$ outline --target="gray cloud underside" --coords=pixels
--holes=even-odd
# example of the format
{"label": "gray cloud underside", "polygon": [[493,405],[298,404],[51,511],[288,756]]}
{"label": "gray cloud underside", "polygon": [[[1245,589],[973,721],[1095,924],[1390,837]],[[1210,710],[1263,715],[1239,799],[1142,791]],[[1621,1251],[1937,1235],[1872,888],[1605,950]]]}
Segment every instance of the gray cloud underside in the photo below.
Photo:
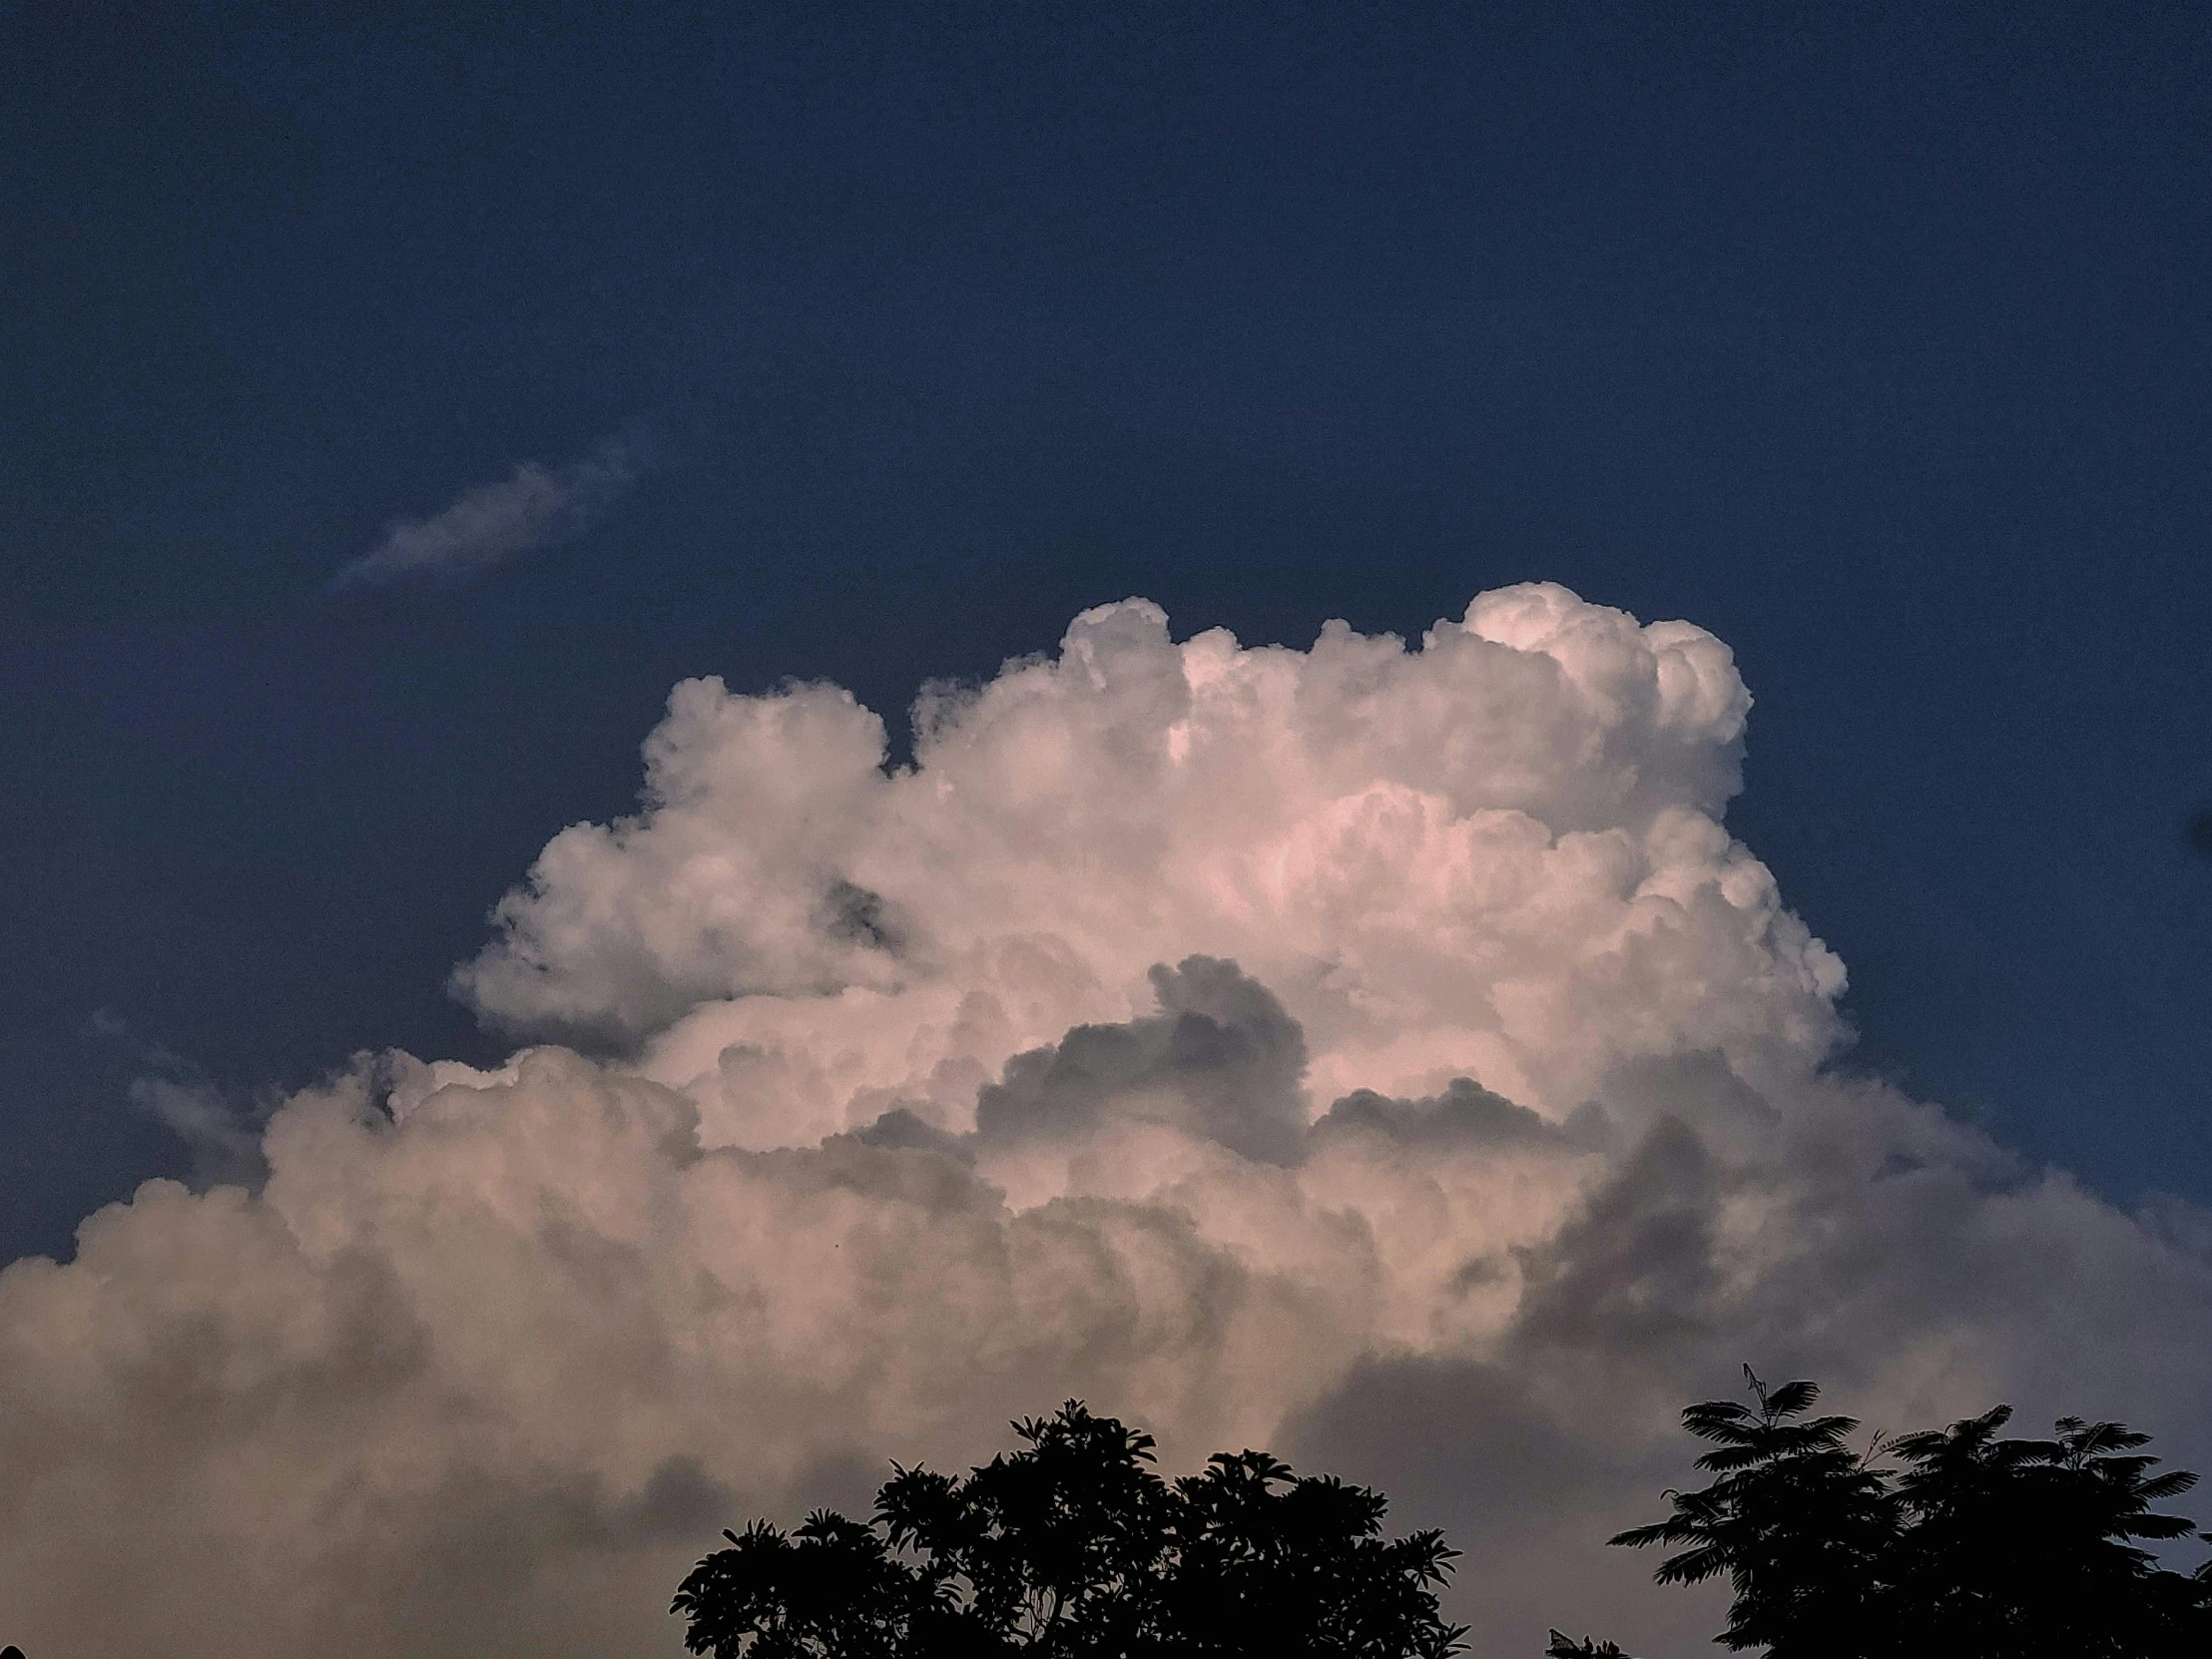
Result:
{"label": "gray cloud underside", "polygon": [[1920,1425],[2009,1398],[2029,1422],[2069,1408],[2141,1422],[2184,1462],[2212,1457],[2212,1231],[2194,1211],[2132,1218],[1896,1091],[1836,1069],[1838,967],[1719,825],[1748,703],[1718,642],[1678,623],[1649,629],[1552,588],[1491,594],[1413,649],[1334,631],[1307,654],[1170,638],[1149,606],[1088,613],[1061,649],[928,716],[913,770],[882,770],[879,722],[830,687],[742,699],[706,682],[680,689],[648,749],[648,794],[636,819],[556,836],[460,986],[506,1024],[618,1044],[620,1059],[534,1046],[494,1072],[386,1054],[283,1103],[266,1125],[254,1187],[154,1185],[86,1221],[74,1263],[20,1262],[0,1273],[0,1596],[30,1653],[149,1647],[179,1656],[678,1653],[666,1595],[721,1525],[825,1502],[864,1507],[889,1458],[961,1466],[1005,1444],[1004,1421],[1074,1395],[1148,1424],[1174,1466],[1247,1444],[1383,1486],[1402,1525],[1443,1524],[1466,1552],[1452,1599],[1485,1654],[1535,1654],[1547,1623],[1602,1629],[1654,1659],[1709,1651],[1713,1599],[1648,1586],[1649,1561],[1601,1547],[1688,1473],[1678,1405],[1733,1386],[1740,1363],[1820,1379],[1873,1428]]}

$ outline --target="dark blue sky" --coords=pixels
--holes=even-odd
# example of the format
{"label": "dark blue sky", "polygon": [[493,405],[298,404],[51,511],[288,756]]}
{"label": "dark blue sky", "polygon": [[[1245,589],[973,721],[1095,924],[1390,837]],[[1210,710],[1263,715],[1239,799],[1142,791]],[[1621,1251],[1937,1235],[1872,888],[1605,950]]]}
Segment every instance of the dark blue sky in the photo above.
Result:
{"label": "dark blue sky", "polygon": [[[308,1079],[359,1046],[489,1056],[442,976],[484,937],[484,911],[561,824],[627,807],[642,739],[674,679],[831,677],[894,713],[920,682],[1050,645],[1075,609],[1138,591],[1197,628],[1306,644],[1326,617],[1410,632],[1499,582],[1546,577],[1647,618],[1689,616],[1732,643],[1758,700],[1736,828],[1851,968],[1859,1063],[1895,1076],[2124,1200],[2158,1188],[2212,1201],[2212,861],[2192,857],[2182,827],[2212,795],[2212,13],[2201,7],[1171,6],[129,6],[0,4],[0,1255],[62,1247],[83,1212],[186,1158],[124,1093],[157,1045],[238,1094]],[[588,533],[462,587],[323,592],[396,518],[424,516],[527,459],[567,463],[620,432],[642,434],[655,464]]]}

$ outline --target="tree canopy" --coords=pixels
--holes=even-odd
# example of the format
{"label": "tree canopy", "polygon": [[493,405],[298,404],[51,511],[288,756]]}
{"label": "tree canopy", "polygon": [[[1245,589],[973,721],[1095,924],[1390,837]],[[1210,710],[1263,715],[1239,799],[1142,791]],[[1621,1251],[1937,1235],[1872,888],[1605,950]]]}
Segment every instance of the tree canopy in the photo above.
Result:
{"label": "tree canopy", "polygon": [[[1714,1446],[1696,1464],[1716,1478],[1698,1491],[1670,1493],[1671,1515],[1611,1538],[1613,1545],[1673,1547],[1655,1573],[1661,1583],[1694,1583],[1725,1575],[1734,1593],[1728,1626],[1715,1640],[1731,1649],[1763,1649],[1775,1659],[1868,1659],[1869,1655],[1924,1654],[1962,1659],[2194,1659],[2212,1652],[2212,1562],[2190,1577],[2164,1568],[2144,1545],[2190,1537],[2196,1523],[2152,1508],[2189,1490],[2197,1477],[2182,1469],[2156,1473],[2145,1435],[2115,1423],[2059,1418],[2049,1439],[2003,1439],[2009,1408],[1851,1449],[1855,1418],[1812,1414],[1821,1390],[1809,1381],[1769,1388],[1746,1369],[1753,1401],[1705,1401],[1684,1410],[1685,1427]],[[1594,1659],[1621,1649],[1552,1632],[1551,1659]]]}
{"label": "tree canopy", "polygon": [[1312,1655],[1316,1659],[1438,1659],[1460,1650],[1463,1629],[1441,1619],[1437,1595],[1454,1554],[1434,1530],[1383,1537],[1384,1497],[1329,1476],[1300,1477],[1266,1452],[1219,1453],[1198,1474],[1170,1481],[1153,1470],[1153,1438],[1071,1400],[1052,1417],[1013,1424],[1023,1446],[959,1477],[895,1466],[866,1522],[820,1510],[789,1534],[760,1519],[701,1561],[678,1590],[671,1610],[688,1618],[687,1650],[719,1659],[980,1659],[993,1655],[1224,1656]]}
{"label": "tree canopy", "polygon": [[[759,1519],[699,1563],[674,1596],[689,1652],[718,1659],[976,1659],[1094,1655],[1133,1659],[1439,1659],[1462,1650],[1464,1629],[1443,1620],[1438,1597],[1455,1556],[1435,1530],[1385,1537],[1382,1494],[1327,1476],[1300,1476],[1266,1452],[1217,1453],[1200,1473],[1169,1481],[1154,1470],[1152,1437],[1070,1400],[1053,1416],[1014,1423],[1020,1446],[959,1477],[895,1465],[865,1521],[821,1509],[789,1533]],[[1609,1540],[1629,1547],[1665,1546],[1660,1583],[1727,1580],[1734,1594],[1719,1645],[1785,1659],[2201,1659],[2212,1650],[2212,1561],[2189,1576],[2164,1566],[2151,1547],[2191,1538],[2196,1523],[2160,1509],[2196,1481],[2144,1451],[2149,1437],[2116,1423],[2061,1417],[2048,1438],[2005,1438],[2008,1407],[1854,1448],[1855,1418],[1817,1412],[1820,1388],[1803,1380],[1770,1388],[1746,1369],[1750,1399],[1701,1401],[1683,1412],[1685,1427],[1709,1446],[1695,1466],[1713,1478],[1698,1490],[1669,1492],[1670,1514]],[[1551,1631],[1549,1659],[1629,1659],[1616,1644]]]}

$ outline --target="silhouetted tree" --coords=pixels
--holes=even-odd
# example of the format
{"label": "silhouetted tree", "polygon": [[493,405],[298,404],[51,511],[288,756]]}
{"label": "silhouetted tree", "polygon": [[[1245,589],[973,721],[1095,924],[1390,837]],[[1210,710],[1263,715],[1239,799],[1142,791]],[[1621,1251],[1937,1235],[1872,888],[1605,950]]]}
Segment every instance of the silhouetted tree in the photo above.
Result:
{"label": "silhouetted tree", "polygon": [[2001,1406],[1948,1427],[1905,1436],[1889,1449],[1907,1465],[1895,1482],[1909,1521],[1895,1551],[1897,1623],[1925,1633],[1939,1651],[1965,1656],[2132,1656],[2165,1652],[2212,1652],[2212,1628],[2199,1583],[2164,1570],[2134,1540],[2164,1541],[2189,1536],[2193,1522],[2151,1512],[2150,1505],[2188,1491],[2197,1477],[2185,1470],[2149,1473],[2157,1458],[2136,1453],[2149,1437],[2114,1424],[2060,1418],[2054,1440],[2009,1440],[1996,1437],[2011,1413]]}
{"label": "silhouetted tree", "polygon": [[[1961,1659],[2195,1659],[2212,1652],[2212,1561],[2189,1577],[2162,1568],[2141,1544],[2189,1537],[2195,1523],[2151,1508],[2190,1489],[2196,1476],[2177,1470],[2154,1474],[2146,1436],[2118,1425],[2062,1417],[2051,1440],[2001,1439],[2009,1407],[1852,1452],[1853,1418],[1809,1415],[1820,1390],[1804,1381],[1769,1389],[1745,1368],[1755,1405],[1713,1400],[1688,1407],[1684,1425],[1716,1446],[1697,1460],[1716,1480],[1696,1492],[1672,1492],[1670,1518],[1614,1536],[1614,1545],[1686,1545],[1658,1567],[1658,1581],[1691,1583],[1726,1574],[1735,1593],[1727,1627],[1715,1640],[1733,1649],[1764,1647],[1773,1659],[1872,1659],[1872,1655],[1923,1654]],[[1609,1645],[1577,1644],[1552,1631],[1551,1659],[1619,1653]]]}
{"label": "silhouetted tree", "polygon": [[1897,1534],[1898,1504],[1878,1472],[1846,1443],[1859,1423],[1840,1415],[1803,1417],[1820,1396],[1817,1384],[1798,1381],[1770,1390],[1746,1369],[1756,1406],[1728,1400],[1702,1402],[1684,1411],[1684,1426],[1717,1446],[1697,1460],[1697,1466],[1720,1477],[1698,1492],[1673,1494],[1674,1515],[1664,1521],[1624,1532],[1609,1541],[1617,1545],[1689,1545],[1663,1562],[1656,1575],[1660,1582],[1695,1583],[1726,1573],[1735,1592],[1728,1628],[1717,1640],[1733,1649],[1765,1647],[1782,1659],[1842,1659],[1871,1651],[1887,1551]]}
{"label": "silhouetted tree", "polygon": [[1441,1620],[1436,1593],[1454,1555],[1433,1530],[1384,1539],[1382,1496],[1329,1477],[1299,1477],[1265,1452],[1218,1453],[1200,1474],[1168,1482],[1151,1469],[1153,1438],[1069,1401],[1054,1417],[1014,1424],[1025,1446],[959,1478],[895,1466],[868,1523],[820,1510],[789,1535],[760,1520],[702,1561],[679,1589],[671,1610],[688,1617],[687,1649],[719,1659],[948,1659],[996,1655],[1253,1656],[1299,1653],[1322,1659],[1439,1659],[1459,1650],[1462,1630]]}
{"label": "silhouetted tree", "polygon": [[1549,1644],[1546,1650],[1546,1659],[1630,1659],[1618,1645],[1609,1641],[1601,1643],[1586,1638],[1580,1641],[1572,1640],[1554,1628],[1548,1632]]}

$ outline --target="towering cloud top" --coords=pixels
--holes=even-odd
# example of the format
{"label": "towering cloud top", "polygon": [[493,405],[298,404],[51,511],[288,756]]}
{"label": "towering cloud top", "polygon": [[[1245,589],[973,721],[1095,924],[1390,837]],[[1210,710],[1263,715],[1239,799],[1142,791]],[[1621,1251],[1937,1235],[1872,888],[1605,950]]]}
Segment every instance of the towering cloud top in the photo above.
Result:
{"label": "towering cloud top", "polygon": [[1467,1552],[1453,1604],[1489,1652],[1530,1654],[1570,1614],[1651,1653],[1700,1651],[1709,1613],[1642,1594],[1642,1567],[1598,1548],[1679,1471],[1674,1406],[1728,1385],[1744,1359],[1819,1377],[1871,1421],[1920,1421],[2012,1400],[2138,1419],[2204,1457],[2212,1295],[2202,1216],[2128,1217],[1896,1092],[1833,1070],[1842,970],[1723,828],[1750,703],[1724,646],[1687,623],[1648,625],[1545,585],[1488,594],[1412,648],[1332,624],[1308,652],[1171,636],[1158,608],[1133,600],[1079,616],[1057,653],[921,699],[912,765],[887,768],[883,723],[832,686],[749,696],[687,682],[649,742],[641,812],[556,835],[457,984],[489,1018],[536,1041],[493,1072],[386,1052],[293,1097],[267,1124],[250,1187],[154,1184],[84,1223],[75,1262],[22,1261],[0,1272],[0,1600],[31,1651],[378,1659],[675,1651],[665,1597],[721,1525],[870,1492],[888,1457],[957,1464],[995,1449],[1003,1420],[1075,1396],[1152,1428],[1171,1464],[1257,1444],[1388,1489],[1406,1525],[1445,1524]]}
{"label": "towering cloud top", "polygon": [[648,747],[647,801],[636,819],[564,831],[500,908],[501,938],[457,979],[483,1012],[520,1032],[646,1040],[648,1073],[693,1090],[733,1138],[770,1145],[855,1125],[894,1100],[948,1126],[965,1123],[980,1078],[1079,1020],[1124,1019],[1144,1006],[1147,968],[1195,952],[1231,956],[1278,993],[1306,1028],[1322,1099],[1356,1086],[1419,1093],[1467,1071],[1558,1113],[1571,1109],[1610,1067],[1628,1056],[1714,1049],[1757,1076],[1810,1069],[1834,1044],[1842,966],[1779,904],[1769,872],[1719,828],[1721,806],[1736,789],[1748,696],[1722,643],[1683,622],[1647,626],[1546,584],[1487,594],[1411,649],[1331,623],[1311,650],[1245,649],[1218,629],[1175,644],[1158,607],[1132,600],[1078,617],[1056,657],[1014,663],[982,688],[934,688],[918,704],[914,765],[886,772],[883,723],[830,686],[736,697],[715,680],[685,683]]}

